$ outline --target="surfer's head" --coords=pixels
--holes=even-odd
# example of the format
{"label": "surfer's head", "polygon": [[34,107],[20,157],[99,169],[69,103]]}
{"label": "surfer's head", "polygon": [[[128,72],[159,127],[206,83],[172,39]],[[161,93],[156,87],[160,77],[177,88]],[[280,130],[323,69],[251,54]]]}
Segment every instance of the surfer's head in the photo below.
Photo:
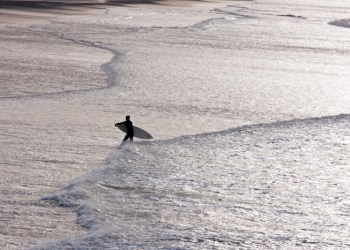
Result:
{"label": "surfer's head", "polygon": [[126,117],[126,120],[130,120],[130,116],[128,114]]}

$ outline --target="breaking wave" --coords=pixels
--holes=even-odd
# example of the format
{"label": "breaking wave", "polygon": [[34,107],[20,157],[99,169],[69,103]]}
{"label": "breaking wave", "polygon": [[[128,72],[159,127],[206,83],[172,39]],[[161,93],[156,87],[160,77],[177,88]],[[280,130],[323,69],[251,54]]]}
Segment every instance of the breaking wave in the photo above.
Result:
{"label": "breaking wave", "polygon": [[90,248],[147,249],[202,249],[206,248],[225,249],[238,247],[249,248],[286,248],[297,245],[305,247],[316,246],[320,248],[342,246],[342,234],[350,221],[349,206],[349,143],[350,115],[332,116],[239,127],[220,132],[181,137],[164,141],[146,142],[136,142],[114,152],[107,158],[107,165],[75,180],[64,190],[57,195],[47,196],[43,199],[65,206],[77,206],[78,223],[87,230],[87,234],[81,238],[75,239],[70,238],[41,244],[32,249]]}

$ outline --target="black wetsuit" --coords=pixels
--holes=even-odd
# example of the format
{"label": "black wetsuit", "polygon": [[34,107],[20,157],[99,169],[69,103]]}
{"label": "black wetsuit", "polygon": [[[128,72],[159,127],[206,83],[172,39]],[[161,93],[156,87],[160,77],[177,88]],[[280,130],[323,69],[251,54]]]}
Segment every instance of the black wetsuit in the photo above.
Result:
{"label": "black wetsuit", "polygon": [[125,121],[118,124],[125,124],[125,125],[127,129],[127,133],[123,140],[124,141],[125,141],[130,138],[132,140],[133,140],[134,134],[133,125],[131,121],[130,120],[126,120],[128,121]]}

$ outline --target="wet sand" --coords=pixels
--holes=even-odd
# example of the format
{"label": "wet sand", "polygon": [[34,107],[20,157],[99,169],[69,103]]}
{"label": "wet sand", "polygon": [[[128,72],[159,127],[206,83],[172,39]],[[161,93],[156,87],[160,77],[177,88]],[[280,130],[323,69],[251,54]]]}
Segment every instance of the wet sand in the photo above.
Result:
{"label": "wet sand", "polygon": [[148,4],[178,6],[186,6],[216,4],[223,1],[216,1],[176,0],[160,0],[156,1],[152,0],[93,0],[89,1],[83,0],[74,0],[70,1],[66,0],[55,1],[46,0],[48,1],[26,0],[22,1],[12,0],[7,0],[9,1],[0,2],[0,26],[13,25],[22,25],[47,24],[54,18],[58,16],[67,15],[101,14],[106,8],[116,6],[138,6]]}
{"label": "wet sand", "polygon": [[97,2],[88,4],[84,4],[64,1],[60,1],[61,4],[53,3],[49,1],[6,1],[6,3],[0,3],[0,26],[9,25],[24,25],[43,24],[47,24],[54,18],[61,15],[75,15],[94,14],[94,13],[98,14],[105,10],[106,5],[98,4]]}

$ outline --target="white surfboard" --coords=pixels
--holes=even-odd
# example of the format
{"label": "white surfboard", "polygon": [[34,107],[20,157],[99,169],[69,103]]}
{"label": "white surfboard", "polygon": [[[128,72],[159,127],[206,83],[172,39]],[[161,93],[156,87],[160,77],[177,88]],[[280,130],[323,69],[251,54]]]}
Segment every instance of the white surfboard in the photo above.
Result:
{"label": "white surfboard", "polygon": [[[153,137],[146,131],[138,127],[134,126],[133,127],[134,133],[134,137],[142,139],[153,139]],[[125,124],[121,124],[116,126],[118,127],[118,128],[125,133],[127,133],[127,129]]]}

